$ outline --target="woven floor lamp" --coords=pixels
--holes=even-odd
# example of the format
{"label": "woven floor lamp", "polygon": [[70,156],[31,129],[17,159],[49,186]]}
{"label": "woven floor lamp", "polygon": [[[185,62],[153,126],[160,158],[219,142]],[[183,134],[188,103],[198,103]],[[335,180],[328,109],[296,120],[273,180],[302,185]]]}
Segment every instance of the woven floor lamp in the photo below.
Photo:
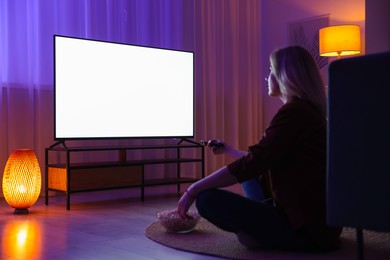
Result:
{"label": "woven floor lamp", "polygon": [[15,208],[14,214],[28,214],[28,208],[32,206],[38,199],[41,189],[41,173],[39,164],[36,156],[33,150],[27,149],[22,149],[20,150],[16,150],[12,152],[6,164],[3,177],[3,193],[6,201],[11,207]]}

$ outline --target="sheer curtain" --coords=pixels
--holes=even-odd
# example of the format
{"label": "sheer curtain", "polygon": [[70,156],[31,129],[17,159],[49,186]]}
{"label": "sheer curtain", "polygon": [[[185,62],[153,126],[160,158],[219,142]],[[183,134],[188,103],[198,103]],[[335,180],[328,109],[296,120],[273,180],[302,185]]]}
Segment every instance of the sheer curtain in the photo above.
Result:
{"label": "sheer curtain", "polygon": [[[261,64],[260,27],[260,0],[196,0],[192,1],[174,0],[20,0],[0,0],[0,97],[1,102],[0,125],[0,168],[1,176],[8,156],[13,150],[23,148],[34,149],[43,170],[44,158],[44,148],[54,143],[53,134],[53,34],[67,35],[79,37],[194,51],[196,60],[195,121],[195,141],[205,138],[218,138],[244,149],[258,139],[261,128],[261,79],[259,79]],[[226,163],[228,159],[223,157],[215,157],[207,153],[206,174]],[[139,140],[107,141],[107,143],[144,142]]]}
{"label": "sheer curtain", "polygon": [[[257,0],[242,1],[238,0],[203,0],[195,2],[195,35],[194,39],[197,62],[197,114],[196,118],[197,126],[197,136],[220,139],[242,150],[247,150],[247,147],[257,141],[262,131],[261,92],[261,86],[264,81],[261,77],[261,41],[260,37],[261,31],[261,1]],[[214,156],[207,152],[207,172],[213,171],[231,161],[231,158],[220,156]]]}

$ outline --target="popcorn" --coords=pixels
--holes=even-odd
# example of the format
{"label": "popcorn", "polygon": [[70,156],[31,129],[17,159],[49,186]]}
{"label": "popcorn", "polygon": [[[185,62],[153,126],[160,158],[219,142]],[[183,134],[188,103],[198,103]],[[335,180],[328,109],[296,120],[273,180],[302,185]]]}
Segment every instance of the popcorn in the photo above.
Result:
{"label": "popcorn", "polygon": [[157,213],[157,217],[159,220],[161,224],[168,232],[181,233],[187,233],[192,231],[195,227],[199,221],[201,217],[200,216],[196,211],[188,211],[188,215],[192,218],[190,219],[185,219],[181,218],[176,209],[172,210],[168,210],[162,211]]}

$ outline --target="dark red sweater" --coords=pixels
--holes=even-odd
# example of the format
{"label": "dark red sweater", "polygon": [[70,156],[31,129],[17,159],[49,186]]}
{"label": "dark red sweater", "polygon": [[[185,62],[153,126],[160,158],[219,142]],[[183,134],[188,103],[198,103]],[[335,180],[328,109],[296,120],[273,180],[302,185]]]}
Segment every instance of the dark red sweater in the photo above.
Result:
{"label": "dark red sweater", "polygon": [[249,147],[249,153],[245,156],[228,165],[229,171],[241,182],[270,172],[273,198],[277,207],[283,211],[287,216],[293,229],[306,228],[314,240],[321,247],[325,249],[331,249],[338,246],[339,238],[342,229],[327,226],[326,221],[326,119],[312,104],[301,99],[296,98],[282,106],[272,120],[269,126],[258,143]]}

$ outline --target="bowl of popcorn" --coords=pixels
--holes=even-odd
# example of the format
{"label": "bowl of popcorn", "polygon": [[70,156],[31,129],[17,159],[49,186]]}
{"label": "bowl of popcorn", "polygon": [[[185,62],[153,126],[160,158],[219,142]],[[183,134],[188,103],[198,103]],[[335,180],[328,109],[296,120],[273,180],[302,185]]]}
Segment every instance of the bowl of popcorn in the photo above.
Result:
{"label": "bowl of popcorn", "polygon": [[187,213],[189,217],[190,218],[182,218],[178,213],[176,209],[172,209],[174,210],[165,210],[157,213],[157,217],[160,223],[166,230],[166,231],[176,233],[187,233],[191,232],[195,228],[199,221],[201,217],[198,212],[190,210]]}

